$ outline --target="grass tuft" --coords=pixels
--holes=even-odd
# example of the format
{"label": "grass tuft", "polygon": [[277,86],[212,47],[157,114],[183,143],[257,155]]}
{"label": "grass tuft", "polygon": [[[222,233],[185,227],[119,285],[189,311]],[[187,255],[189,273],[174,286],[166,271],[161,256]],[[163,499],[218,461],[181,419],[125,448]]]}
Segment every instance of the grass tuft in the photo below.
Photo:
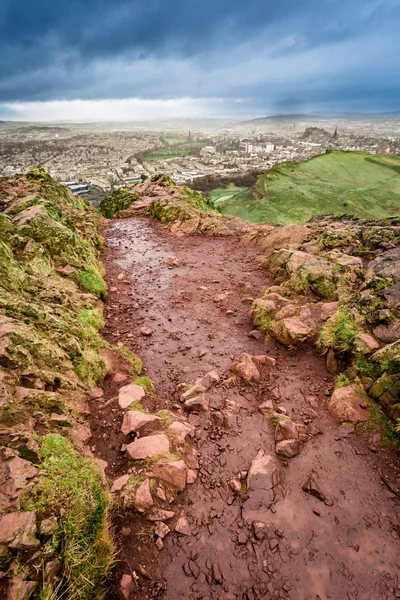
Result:
{"label": "grass tuft", "polygon": [[107,297],[107,288],[106,284],[104,280],[99,273],[96,273],[93,269],[90,269],[80,272],[77,278],[79,284],[96,297],[103,300]]}
{"label": "grass tuft", "polygon": [[102,475],[100,470],[90,459],[80,456],[73,447],[70,441],[59,435],[47,435],[39,439],[42,477],[23,500],[23,510],[37,510],[39,518],[54,514],[58,517],[59,525],[50,542],[62,563],[62,579],[57,590],[50,589],[48,585],[42,588],[41,598],[68,598],[72,600],[100,600],[104,595],[103,584],[114,562],[115,548],[109,529],[109,513],[110,499],[108,493],[102,488]]}
{"label": "grass tuft", "polygon": [[358,330],[357,324],[352,316],[339,310],[328,320],[323,328],[319,337],[318,344],[322,348],[326,349],[330,347],[342,354],[343,353],[352,350]]}
{"label": "grass tuft", "polygon": [[138,375],[138,376],[142,373],[143,365],[141,359],[125,346],[120,346],[122,347],[117,347],[117,351],[118,350],[127,358],[128,358],[132,365],[134,374]]}
{"label": "grass tuft", "polygon": [[154,392],[154,386],[150,378],[146,376],[141,376],[136,378],[136,379],[133,383],[142,387],[146,393],[149,393]]}

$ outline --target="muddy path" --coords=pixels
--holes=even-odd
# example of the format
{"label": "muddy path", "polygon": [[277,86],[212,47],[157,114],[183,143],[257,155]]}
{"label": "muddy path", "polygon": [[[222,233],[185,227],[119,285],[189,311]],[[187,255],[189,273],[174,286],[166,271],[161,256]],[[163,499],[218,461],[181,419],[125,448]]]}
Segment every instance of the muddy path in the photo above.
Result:
{"label": "muddy path", "polygon": [[[162,551],[157,550],[152,526],[132,509],[120,510],[115,520],[120,551],[109,598],[122,598],[118,583],[122,574],[135,570],[140,575],[131,598],[227,600],[233,599],[266,600],[281,598],[296,600],[380,600],[400,597],[400,526],[398,498],[381,480],[382,472],[399,472],[389,452],[370,445],[374,440],[333,422],[325,409],[326,399],[332,389],[332,377],[326,372],[324,360],[309,346],[292,353],[274,343],[248,336],[254,328],[249,315],[251,301],[272,284],[257,261],[261,250],[240,243],[235,238],[175,237],[150,220],[139,218],[110,222],[105,231],[107,247],[103,257],[110,293],[106,306],[106,338],[114,344],[124,343],[142,358],[146,373],[154,382],[158,395],[149,402],[151,411],[165,407],[182,412],[176,385],[190,382],[215,368],[222,377],[221,382],[210,391],[210,409],[205,413],[188,415],[195,428],[194,444],[199,465],[199,477],[177,499],[188,519],[192,535],[167,534]],[[275,456],[274,432],[270,422],[257,408],[267,400],[310,429],[311,437],[297,457],[280,460],[280,484],[267,502],[255,494],[249,495],[243,483],[241,493],[235,495],[228,482],[232,478],[245,482],[246,475],[259,450]],[[120,433],[122,417],[117,408],[97,402],[92,409],[92,451],[107,463],[107,475],[113,479],[129,471],[129,465],[120,449],[126,438]],[[233,360],[243,352],[276,358],[276,367],[263,370],[260,384],[248,386],[225,378]],[[105,381],[105,400],[112,398],[119,386],[113,381]],[[164,260],[171,255],[178,257],[181,266],[168,267]],[[312,476],[314,496],[301,488]],[[153,333],[146,338],[140,334],[141,327],[150,327]]]}

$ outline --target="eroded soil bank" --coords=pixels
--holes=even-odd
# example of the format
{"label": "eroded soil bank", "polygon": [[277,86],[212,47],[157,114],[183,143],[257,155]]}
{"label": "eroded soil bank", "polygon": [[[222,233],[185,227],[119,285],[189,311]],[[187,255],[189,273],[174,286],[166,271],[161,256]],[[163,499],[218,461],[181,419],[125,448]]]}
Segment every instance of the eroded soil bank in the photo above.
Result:
{"label": "eroded soil bank", "polygon": [[[384,483],[382,477],[399,474],[388,449],[378,448],[372,435],[337,425],[326,412],[326,398],[332,390],[332,378],[326,371],[324,361],[310,345],[292,353],[276,344],[248,336],[254,328],[250,316],[251,299],[261,295],[272,284],[257,260],[261,250],[232,238],[176,237],[148,218],[134,218],[111,221],[105,231],[107,247],[103,257],[110,293],[106,305],[106,338],[114,344],[124,343],[142,358],[147,376],[154,382],[156,394],[146,399],[146,408],[154,411],[166,408],[182,411],[177,385],[191,382],[215,368],[222,380],[208,392],[211,407],[205,412],[189,414],[189,421],[195,428],[194,444],[199,465],[199,478],[182,492],[170,510],[186,514],[192,535],[174,533],[173,520],[162,550],[157,549],[153,525],[131,508],[119,509],[115,520],[120,551],[109,598],[123,598],[119,583],[123,574],[134,572],[137,578],[130,598],[209,599],[374,600],[400,598],[398,497]],[[105,382],[105,399],[92,403],[92,449],[96,456],[108,462],[107,473],[113,480],[128,472],[131,466],[120,446],[129,440],[120,431],[123,415],[113,400],[120,384],[108,377]],[[273,424],[258,408],[266,400],[309,429],[310,435],[299,455],[288,459],[276,457]],[[234,359],[244,352],[276,358],[276,366],[261,368],[261,382],[250,385],[230,379],[228,372]],[[247,471],[260,450],[277,460],[276,485],[260,494],[246,489]],[[164,260],[169,256],[177,256],[180,266],[169,267]],[[235,494],[229,482],[234,478],[241,483],[240,493]],[[139,334],[142,327],[149,327],[153,333],[146,337]]]}

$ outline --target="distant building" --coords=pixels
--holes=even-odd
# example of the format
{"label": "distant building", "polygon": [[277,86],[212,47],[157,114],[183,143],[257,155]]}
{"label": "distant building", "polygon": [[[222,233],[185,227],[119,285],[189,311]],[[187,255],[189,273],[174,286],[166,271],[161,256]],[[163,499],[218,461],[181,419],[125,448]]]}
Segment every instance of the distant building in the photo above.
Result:
{"label": "distant building", "polygon": [[86,182],[60,182],[63,186],[69,187],[74,194],[79,195],[84,194],[89,192],[88,185]]}

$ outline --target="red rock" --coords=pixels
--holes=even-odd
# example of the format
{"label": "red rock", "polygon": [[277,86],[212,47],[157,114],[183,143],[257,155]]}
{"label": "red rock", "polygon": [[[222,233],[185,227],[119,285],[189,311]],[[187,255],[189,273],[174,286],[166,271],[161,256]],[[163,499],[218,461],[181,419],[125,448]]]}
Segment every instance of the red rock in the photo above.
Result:
{"label": "red rock", "polygon": [[136,460],[141,460],[164,454],[170,450],[170,444],[168,438],[162,434],[158,434],[149,436],[135,440],[135,441],[127,445],[126,452],[129,458]]}
{"label": "red rock", "polygon": [[125,487],[129,480],[129,474],[125,474],[114,480],[111,490],[112,493],[120,491]]}
{"label": "red rock", "polygon": [[153,501],[150,489],[150,479],[145,479],[140,485],[136,491],[135,498],[133,503],[136,509],[140,512],[144,512],[149,509],[153,505]]}
{"label": "red rock", "polygon": [[362,391],[358,388],[357,384],[352,384],[345,387],[335,389],[331,397],[328,401],[328,407],[333,417],[337,419],[340,422],[350,422],[355,423],[367,421],[369,417],[369,412],[360,407],[365,405],[365,400]]}
{"label": "red rock", "polygon": [[234,373],[238,375],[248,383],[259,383],[261,377],[259,372],[250,355],[245,352],[236,359],[232,365],[231,369]]}
{"label": "red rock", "polygon": [[8,513],[0,519],[0,544],[7,544],[10,548],[18,550],[27,550],[32,549],[40,545],[39,541],[36,537],[36,511],[31,511],[29,512],[18,512]]}
{"label": "red rock", "polygon": [[147,327],[142,327],[140,331],[141,335],[146,336],[144,337],[150,336],[153,332],[151,328]]}
{"label": "red rock", "polygon": [[177,461],[172,461],[164,463],[156,463],[153,468],[152,477],[163,481],[175,489],[182,491],[184,490],[186,486],[187,468],[185,463],[182,459]]}
{"label": "red rock", "polygon": [[141,431],[148,425],[153,424],[157,425],[160,421],[160,418],[156,416],[141,412],[137,411],[127,411],[123,418],[123,422],[121,428],[121,432],[128,436],[129,433]]}
{"label": "red rock", "polygon": [[175,531],[182,534],[182,535],[191,536],[191,529],[188,521],[185,515],[181,514],[176,523],[175,527]]}
{"label": "red rock", "polygon": [[125,409],[129,407],[133,402],[140,402],[145,396],[145,392],[142,386],[134,384],[130,384],[120,388],[118,398],[118,403],[121,409]]}

